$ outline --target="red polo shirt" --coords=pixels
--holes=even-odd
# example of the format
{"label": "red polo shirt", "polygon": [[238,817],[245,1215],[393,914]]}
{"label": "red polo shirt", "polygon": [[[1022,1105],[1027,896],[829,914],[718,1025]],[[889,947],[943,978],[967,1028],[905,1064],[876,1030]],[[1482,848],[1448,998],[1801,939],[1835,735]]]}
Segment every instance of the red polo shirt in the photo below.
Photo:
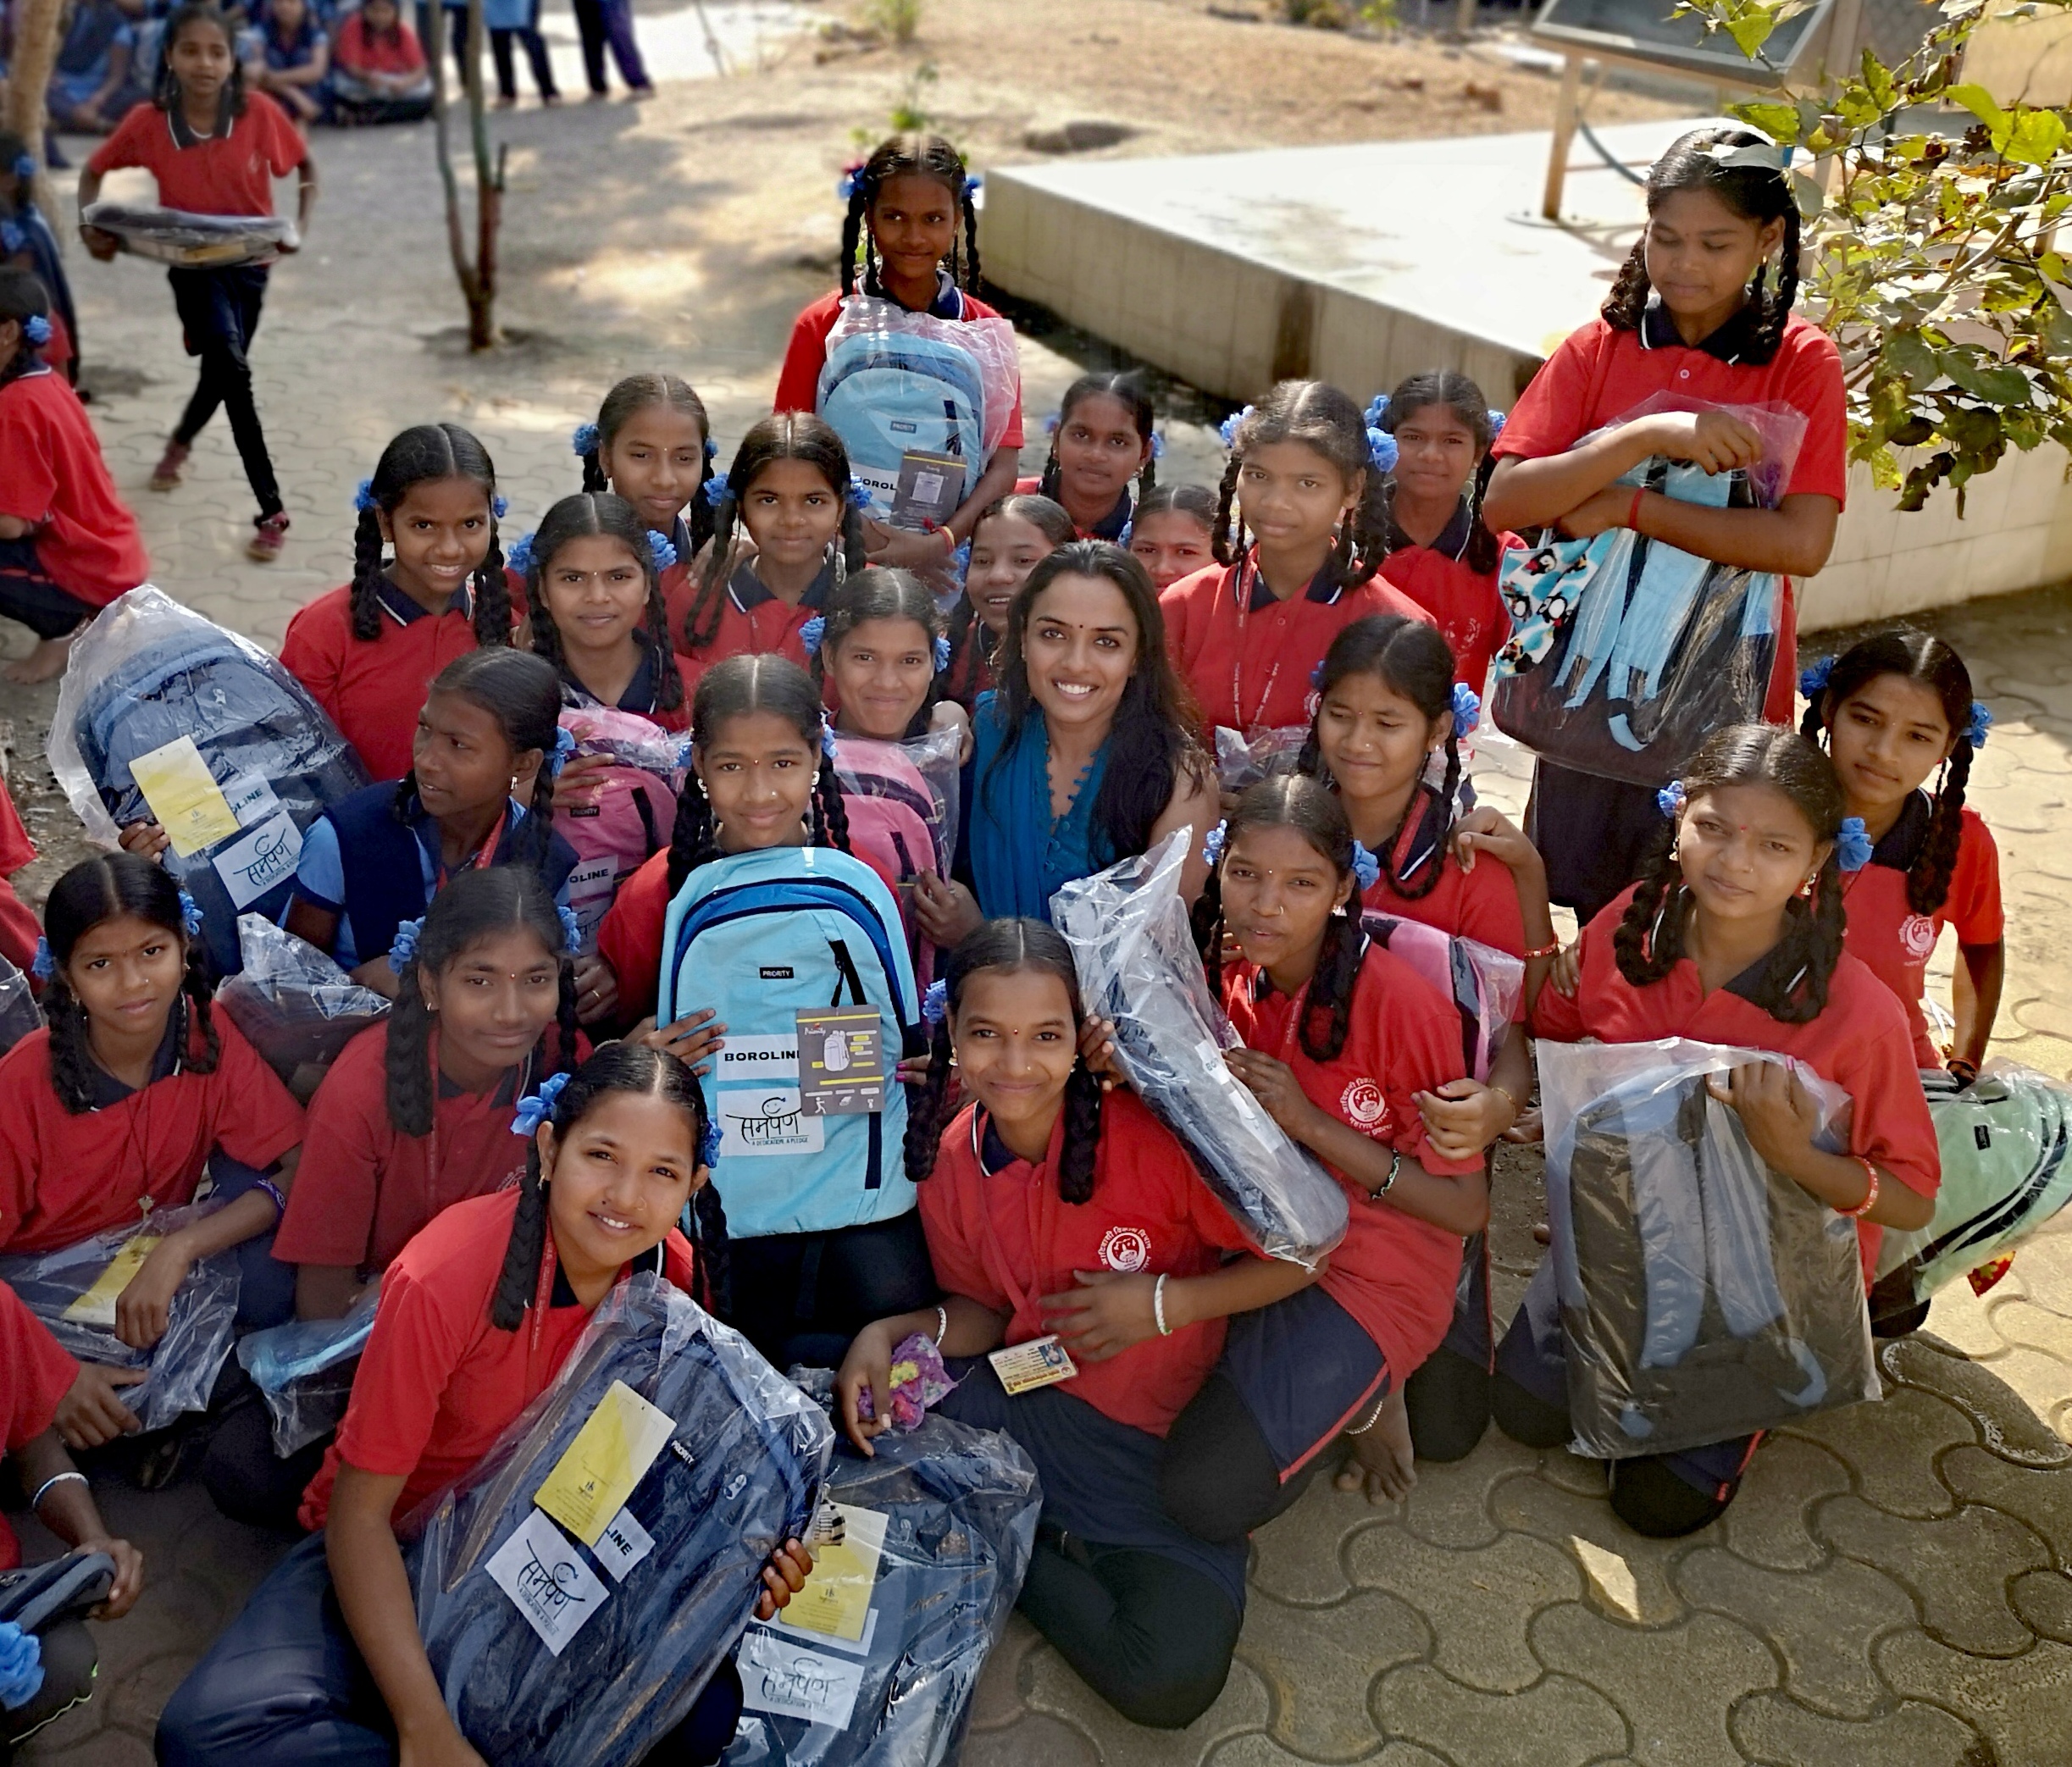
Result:
{"label": "red polo shirt", "polygon": [[[1432,1149],[1414,1095],[1461,1077],[1460,1016],[1454,1006],[1386,949],[1370,945],[1356,979],[1344,1047],[1337,1060],[1320,1064],[1302,1048],[1296,1008],[1307,995],[1283,994],[1255,965],[1241,961],[1225,968],[1223,1006],[1244,1044],[1289,1066],[1308,1099],[1342,1122],[1418,1161],[1431,1173],[1449,1176],[1480,1172],[1483,1160],[1447,1160]],[[1327,1166],[1348,1196],[1349,1220],[1345,1238],[1332,1252],[1319,1285],[1374,1339],[1399,1386],[1443,1342],[1450,1324],[1462,1253],[1462,1238],[1373,1197],[1338,1169]]]}
{"label": "red polo shirt", "polygon": [[[1502,563],[1487,573],[1476,573],[1464,558],[1471,530],[1465,503],[1454,519],[1428,546],[1418,545],[1399,532],[1381,567],[1381,576],[1416,603],[1439,628],[1454,654],[1455,679],[1486,698],[1488,671],[1495,652],[1509,638],[1512,623],[1498,588]],[[1516,535],[1499,535],[1499,548],[1523,546]]]}
{"label": "red polo shirt", "polygon": [[[1574,999],[1543,987],[1530,1021],[1534,1035],[1556,1041],[1643,1042],[1676,1036],[1724,1046],[1765,1050],[1797,1056],[1853,1100],[1849,1154],[1869,1159],[1906,1188],[1932,1199],[1940,1185],[1940,1152],[1914,1056],[1912,1038],[1900,1002],[1859,959],[1844,950],[1830,983],[1826,1008],[1809,1024],[1787,1024],[1776,1019],[1747,996],[1759,982],[1759,964],[1709,994],[1704,991],[1694,961],[1683,958],[1664,979],[1637,989],[1617,969],[1613,940],[1633,889],[1631,886],[1593,920],[1580,935],[1580,985]],[[1882,1227],[1860,1220],[1858,1225],[1867,1284],[1875,1262]]]}
{"label": "red polo shirt", "polygon": [[[57,1408],[78,1376],[79,1365],[8,1285],[0,1282],[0,1450],[16,1454],[52,1428]],[[19,1544],[3,1517],[0,1519],[0,1572],[14,1569],[20,1563]]]}
{"label": "red polo shirt", "polygon": [[1251,734],[1263,728],[1301,726],[1310,721],[1313,672],[1340,630],[1369,615],[1396,613],[1431,624],[1430,617],[1404,593],[1377,579],[1343,590],[1329,580],[1327,566],[1304,592],[1281,601],[1265,584],[1248,558],[1235,566],[1211,566],[1176,582],[1160,595],[1169,656],[1196,699],[1205,728],[1226,727]]}
{"label": "red polo shirt", "polygon": [[116,491],[87,414],[64,377],[46,366],[0,386],[0,514],[30,523],[37,563],[57,586],[92,610],[102,607],[150,576],[150,561],[134,518]]}
{"label": "red polo shirt", "polygon": [[[1743,361],[1750,323],[1746,309],[1696,347],[1685,345],[1665,313],[1656,306],[1639,331],[1615,330],[1598,317],[1565,339],[1522,394],[1491,450],[1494,457],[1542,457],[1567,451],[1584,437],[1621,418],[1654,395],[1665,392],[1715,404],[1786,403],[1806,415],[1809,423],[1785,494],[1823,495],[1845,501],[1848,464],[1847,398],[1837,347],[1824,332],[1796,314],[1788,319],[1776,353],[1767,364]],[[1795,602],[1789,579],[1783,581],[1778,651],[1764,713],[1770,722],[1792,722],[1797,671]]]}
{"label": "red polo shirt", "polygon": [[[375,1319],[339,1434],[303,1498],[299,1519],[312,1532],[324,1528],[341,1460],[371,1475],[407,1478],[392,1513],[398,1519],[474,1466],[528,1404],[551,1383],[593,1317],[560,1280],[535,1347],[531,1310],[515,1332],[501,1332],[490,1322],[490,1307],[501,1271],[519,1193],[515,1188],[456,1204],[411,1241],[385,1273]],[[673,1228],[664,1241],[667,1277],[686,1293],[692,1288],[694,1252]]]}
{"label": "red polo shirt", "polygon": [[[961,1112],[944,1134],[934,1175],[919,1188],[920,1211],[937,1280],[944,1289],[1011,1315],[1003,1342],[1011,1345],[1045,1336],[1042,1297],[1072,1290],[1077,1271],[1112,1270],[1192,1277],[1219,1268],[1224,1253],[1248,1249],[1233,1219],[1201,1181],[1181,1145],[1133,1094],[1118,1089],[1104,1100],[1094,1192],[1087,1204],[1068,1205],[1060,1199],[1055,1172],[1066,1121],[1061,1112],[1041,1165],[1013,1159],[988,1173],[983,1158],[984,1116],[975,1105]],[[1106,1360],[1079,1362],[1079,1374],[1058,1388],[1121,1423],[1162,1437],[1201,1386],[1222,1349],[1225,1322],[1216,1319],[1148,1339]]]}
{"label": "red polo shirt", "polygon": [[276,102],[263,92],[247,90],[244,113],[230,119],[224,132],[182,148],[175,140],[171,117],[149,102],[136,103],[89,158],[86,167],[97,175],[121,168],[141,167],[157,180],[158,202],[167,208],[205,214],[264,216],[274,213],[270,179],[285,176],[307,158],[308,149]]}
{"label": "red polo shirt", "polygon": [[[1421,815],[1408,818],[1394,847],[1393,862],[1362,895],[1366,911],[1417,921],[1458,938],[1466,938],[1521,958],[1526,948],[1521,911],[1512,872],[1485,854],[1478,856],[1473,871],[1462,871],[1444,834],[1447,826],[1438,792],[1421,786],[1424,806]],[[1411,895],[1399,892],[1394,879],[1421,886],[1435,862],[1439,867],[1438,880],[1427,895]]]}
{"label": "red polo shirt", "polygon": [[[788,603],[768,590],[756,574],[752,561],[739,567],[720,594],[722,616],[712,642],[687,655],[679,651],[677,659],[688,698],[705,670],[720,661],[736,655],[778,653],[804,667],[809,663],[799,632],[810,619],[824,613],[834,589],[833,572],[824,568],[796,604]],[[668,625],[675,645],[687,645],[687,624],[695,606],[700,580],[684,579],[665,604]]]}

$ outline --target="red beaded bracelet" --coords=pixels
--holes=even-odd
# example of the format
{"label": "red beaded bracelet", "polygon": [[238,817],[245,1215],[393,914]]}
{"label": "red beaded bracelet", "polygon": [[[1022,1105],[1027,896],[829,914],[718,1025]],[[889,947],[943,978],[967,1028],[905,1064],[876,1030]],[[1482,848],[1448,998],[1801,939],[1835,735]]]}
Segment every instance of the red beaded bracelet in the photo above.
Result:
{"label": "red beaded bracelet", "polygon": [[1554,941],[1542,947],[1527,950],[1522,953],[1523,960],[1528,962],[1556,956],[1562,950],[1561,942],[1558,938]]}
{"label": "red beaded bracelet", "polygon": [[1644,490],[1643,487],[1635,489],[1629,508],[1628,515],[1625,526],[1637,534],[1639,518]]}
{"label": "red beaded bracelet", "polygon": [[1852,1156],[1864,1168],[1868,1182],[1867,1194],[1861,1203],[1854,1207],[1837,1211],[1849,1217],[1859,1218],[1864,1216],[1875,1204],[1880,1192],[1880,1176],[1877,1169],[1871,1160],[1862,1156]]}

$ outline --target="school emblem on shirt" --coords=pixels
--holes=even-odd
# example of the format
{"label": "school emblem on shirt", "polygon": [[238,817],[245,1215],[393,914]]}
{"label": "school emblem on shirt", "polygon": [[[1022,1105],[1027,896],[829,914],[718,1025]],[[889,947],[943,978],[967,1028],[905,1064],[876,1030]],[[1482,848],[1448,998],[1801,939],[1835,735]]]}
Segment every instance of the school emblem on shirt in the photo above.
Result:
{"label": "school emblem on shirt", "polygon": [[1370,1134],[1385,1128],[1388,1114],[1387,1101],[1378,1083],[1371,1078],[1360,1077],[1349,1082],[1342,1096],[1341,1107],[1351,1125]]}
{"label": "school emblem on shirt", "polygon": [[1150,1247],[1148,1236],[1142,1229],[1128,1227],[1114,1227],[1106,1231],[1100,1245],[1099,1256],[1105,1267],[1117,1273],[1132,1274],[1143,1271],[1149,1262]]}
{"label": "school emblem on shirt", "polygon": [[1933,949],[1936,939],[1936,932],[1932,918],[1918,914],[1909,914],[1901,923],[1899,929],[1900,942],[1909,959],[1917,962],[1925,961]]}

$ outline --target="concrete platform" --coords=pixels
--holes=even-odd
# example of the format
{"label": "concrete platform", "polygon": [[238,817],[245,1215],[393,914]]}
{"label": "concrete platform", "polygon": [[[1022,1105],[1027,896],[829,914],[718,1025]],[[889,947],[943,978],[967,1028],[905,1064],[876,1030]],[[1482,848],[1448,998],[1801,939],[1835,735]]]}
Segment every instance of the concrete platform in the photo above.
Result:
{"label": "concrete platform", "polygon": [[[1280,378],[1315,375],[1365,399],[1418,368],[1445,364],[1468,371],[1498,405],[1508,407],[1546,354],[1601,304],[1645,217],[1639,190],[1577,143],[1559,224],[1538,216],[1548,137],[1537,132],[1132,161],[1069,162],[993,170],[985,195],[983,246],[989,280],[1212,393],[1246,401]],[[1903,516],[1859,467],[1831,566],[1800,588],[1803,625],[1840,626],[2057,581],[2072,573],[2072,501],[2060,450],[2012,457],[1971,490],[1969,519],[1958,522],[1952,496]],[[1627,124],[1601,131],[1608,149],[1639,169],[1698,119]]]}

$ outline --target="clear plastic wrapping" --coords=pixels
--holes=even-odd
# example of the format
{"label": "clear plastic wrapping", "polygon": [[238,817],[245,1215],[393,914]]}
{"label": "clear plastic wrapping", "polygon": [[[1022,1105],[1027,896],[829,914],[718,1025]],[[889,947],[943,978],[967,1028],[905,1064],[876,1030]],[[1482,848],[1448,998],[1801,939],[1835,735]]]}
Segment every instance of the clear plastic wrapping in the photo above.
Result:
{"label": "clear plastic wrapping", "polygon": [[1461,1015],[1465,1076],[1486,1081],[1494,1058],[1514,1025],[1524,986],[1524,961],[1508,953],[1409,918],[1368,911],[1362,923],[1370,938],[1400,959],[1456,1006]]}
{"label": "clear plastic wrapping", "polygon": [[300,1097],[307,1098],[324,1071],[356,1034],[387,1016],[391,1003],[378,993],[355,983],[330,956],[259,915],[246,914],[237,922],[242,967],[219,989],[215,1000],[257,1052]]}
{"label": "clear plastic wrapping", "polygon": [[305,832],[325,807],[369,784],[363,765],[308,692],[269,654],[147,584],[129,591],[102,611],[74,642],[46,747],[53,773],[91,838],[113,847],[122,826],[157,819],[132,772],[132,763],[187,739],[222,796],[216,815],[235,827],[186,854],[169,847],[162,862],[202,908],[208,952],[219,974],[234,973],[241,962],[237,917],[247,911],[278,921],[289,898]]}
{"label": "clear plastic wrapping", "polygon": [[[544,1767],[631,1767],[688,1714],[715,1669],[734,1650],[756,1600],[763,1564],[785,1537],[802,1537],[815,1510],[834,1444],[827,1418],[740,1338],[661,1278],[644,1271],[608,1296],[554,1382],[516,1420],[467,1480],[420,1505],[402,1529],[425,1651],[457,1725],[485,1759]],[[535,1497],[616,1382],[665,1414],[674,1426],[594,1552],[535,1506]],[[522,1612],[500,1574],[531,1602],[538,1621]],[[535,1627],[557,1627],[558,1653]]]}
{"label": "clear plastic wrapping", "polygon": [[572,708],[562,711],[559,723],[574,738],[576,756],[602,756],[612,765],[587,776],[582,797],[556,805],[556,828],[577,854],[568,883],[568,905],[576,918],[584,952],[594,952],[596,930],[625,878],[670,841],[686,760],[684,739],[672,735],[645,717],[614,709]]}
{"label": "clear plastic wrapping", "polygon": [[359,1356],[371,1332],[379,1297],[379,1280],[368,1285],[345,1316],[335,1320],[296,1321],[247,1334],[236,1343],[236,1357],[258,1388],[269,1413],[275,1453],[284,1458],[335,1429],[345,1414]]}
{"label": "clear plastic wrapping", "polygon": [[210,269],[271,263],[284,244],[293,249],[300,241],[294,221],[285,217],[198,213],[149,205],[102,201],[88,205],[80,215],[81,224],[114,235],[130,253],[180,268]]}
{"label": "clear plastic wrapping", "polygon": [[1226,793],[1236,793],[1274,774],[1292,770],[1294,761],[1310,735],[1309,725],[1264,728],[1248,739],[1242,732],[1220,725],[1213,731],[1219,788]]}
{"label": "clear plastic wrapping", "polygon": [[1178,889],[1182,867],[1199,834],[1183,828],[1144,854],[1066,885],[1051,898],[1052,922],[1072,947],[1085,1010],[1114,1022],[1118,1060],[1131,1086],[1187,1149],[1205,1180],[1260,1252],[1314,1268],[1343,1238],[1349,1214],[1345,1194],[1322,1166],[1288,1137],[1222,1059],[1240,1040],[1210,993]]}
{"label": "clear plastic wrapping", "polygon": [[0,957],[0,1055],[4,1053],[42,1023],[42,1017],[28,978],[4,957]]}
{"label": "clear plastic wrapping", "polygon": [[[797,1626],[751,1624],[737,1656],[746,1709],[724,1767],[940,1767],[956,1755],[968,1721],[972,1695],[988,1654],[1000,1639],[1028,1566],[1042,1499],[1035,1467],[1011,1437],[929,1413],[911,1432],[889,1432],[874,1440],[875,1457],[867,1460],[843,1443],[830,1470],[828,1495],[837,1504],[884,1517],[884,1530],[861,1641],[825,1637]],[[833,1376],[828,1371],[794,1369],[792,1377],[824,1407],[831,1404]]]}
{"label": "clear plastic wrapping", "polygon": [[956,852],[963,730],[948,727],[895,744],[842,734],[836,739],[837,773],[845,794],[880,799],[906,806],[926,828],[934,853],[933,861],[914,854],[916,864],[928,863],[939,876],[948,877]]}
{"label": "clear plastic wrapping", "polygon": [[133,1349],[114,1335],[114,1304],[154,1241],[213,1212],[211,1204],[202,1203],[153,1210],[150,1216],[52,1252],[0,1257],[0,1276],[71,1355],[80,1360],[120,1368],[148,1370],[145,1382],[120,1390],[119,1397],[147,1432],[168,1427],[185,1412],[205,1410],[217,1376],[230,1351],[241,1283],[236,1252],[232,1248],[197,1261],[172,1300],[166,1332],[149,1351]]}
{"label": "clear plastic wrapping", "polygon": [[1576,1453],[1608,1459],[1666,1453],[1730,1439],[1879,1395],[1856,1226],[1758,1157],[1731,1107],[1709,1096],[1707,1080],[1747,1062],[1788,1064],[1820,1109],[1822,1144],[1843,1148],[1848,1095],[1787,1057],[1674,1039],[1628,1044],[1537,1044],[1547,1145],[1546,1185]]}
{"label": "clear plastic wrapping", "polygon": [[[1513,636],[1496,658],[1491,717],[1501,730],[1560,766],[1637,784],[1657,785],[1675,776],[1712,729],[1760,718],[1778,648],[1783,589],[1779,576],[1715,563],[1619,525],[1582,540],[1549,533],[1537,544],[1505,554],[1500,585],[1513,622]],[[1721,410],[1747,423],[1763,437],[1763,457],[1752,467],[1710,475],[1697,466],[1653,457],[1635,467],[1617,483],[1655,490],[1682,502],[1714,507],[1774,507],[1783,495],[1807,427],[1804,414],[1780,404],[1721,406],[1658,393],[1604,429],[1609,430],[1663,412]]]}

